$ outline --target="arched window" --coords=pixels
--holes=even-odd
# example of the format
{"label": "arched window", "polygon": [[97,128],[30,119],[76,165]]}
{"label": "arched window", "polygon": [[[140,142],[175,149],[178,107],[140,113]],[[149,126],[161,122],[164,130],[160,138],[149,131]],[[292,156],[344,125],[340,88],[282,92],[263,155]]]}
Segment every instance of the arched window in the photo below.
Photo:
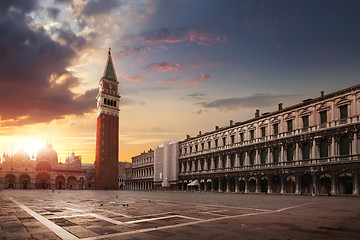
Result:
{"label": "arched window", "polygon": [[310,149],[311,151],[310,147],[310,144],[308,143],[304,143],[302,147],[302,159],[305,160],[310,159]]}
{"label": "arched window", "polygon": [[113,106],[113,100],[111,100],[110,103],[111,106]]}
{"label": "arched window", "polygon": [[288,145],[287,150],[287,161],[293,161],[294,149],[293,145]]}
{"label": "arched window", "polygon": [[114,101],[114,107],[116,107],[116,101]]}
{"label": "arched window", "polygon": [[106,104],[107,100],[108,99],[104,98],[104,104]]}
{"label": "arched window", "polygon": [[111,100],[107,99],[107,105],[110,105],[110,101]]}

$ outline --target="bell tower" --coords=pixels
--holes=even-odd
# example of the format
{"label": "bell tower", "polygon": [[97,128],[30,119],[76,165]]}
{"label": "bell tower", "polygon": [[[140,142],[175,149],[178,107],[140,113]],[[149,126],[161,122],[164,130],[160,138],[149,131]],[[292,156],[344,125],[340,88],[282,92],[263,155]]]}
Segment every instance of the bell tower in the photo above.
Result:
{"label": "bell tower", "polygon": [[120,96],[118,90],[118,83],[111,55],[111,48],[109,48],[108,57],[103,75],[99,82],[99,92],[97,96],[97,122],[96,145],[95,168],[95,178],[94,189],[113,190],[118,189],[118,164],[119,142],[119,110]]}

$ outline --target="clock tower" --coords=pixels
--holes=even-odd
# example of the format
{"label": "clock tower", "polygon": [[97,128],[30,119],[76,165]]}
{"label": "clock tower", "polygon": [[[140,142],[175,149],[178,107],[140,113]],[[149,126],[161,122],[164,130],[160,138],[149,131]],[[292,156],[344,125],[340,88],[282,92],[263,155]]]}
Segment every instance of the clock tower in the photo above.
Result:
{"label": "clock tower", "polygon": [[119,110],[120,96],[118,90],[118,82],[111,56],[111,50],[109,47],[108,57],[103,75],[99,82],[99,92],[97,96],[97,121],[96,144],[95,169],[95,178],[94,189],[113,190],[118,189],[118,164],[119,142]]}

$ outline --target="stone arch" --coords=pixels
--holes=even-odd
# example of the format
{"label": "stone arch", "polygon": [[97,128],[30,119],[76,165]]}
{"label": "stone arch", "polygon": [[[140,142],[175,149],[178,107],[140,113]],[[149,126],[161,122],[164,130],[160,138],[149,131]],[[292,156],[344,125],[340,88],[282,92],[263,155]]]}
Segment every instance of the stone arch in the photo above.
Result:
{"label": "stone arch", "polygon": [[[80,189],[84,189],[85,185],[85,181],[84,177],[81,177],[80,180]],[[119,187],[122,189],[124,188],[123,184]]]}
{"label": "stone arch", "polygon": [[65,177],[61,175],[60,175],[56,177],[55,182],[55,188],[58,189],[64,189],[66,187],[65,182]]}
{"label": "stone arch", "polygon": [[281,191],[281,177],[278,175],[276,175],[272,177],[272,182],[271,180],[272,186],[272,193],[280,193]]}
{"label": "stone arch", "polygon": [[205,189],[205,179],[201,179],[200,182],[199,190],[202,191],[206,190]]}
{"label": "stone arch", "polygon": [[353,174],[350,172],[343,172],[339,174],[339,178],[338,185],[339,194],[352,194],[353,192],[353,185],[352,178]]}
{"label": "stone arch", "polygon": [[39,189],[49,189],[50,187],[50,176],[49,174],[45,172],[42,172],[38,174],[36,178],[36,188]]}
{"label": "stone arch", "polygon": [[72,176],[69,176],[67,179],[67,188],[71,190],[77,189],[77,181],[76,177]]}
{"label": "stone arch", "polygon": [[296,189],[296,177],[293,175],[288,175],[286,179],[286,193],[295,193]]}
{"label": "stone arch", "polygon": [[239,178],[239,192],[240,192],[244,193],[245,191],[246,183],[246,179],[244,178]]}
{"label": "stone arch", "polygon": [[30,188],[30,176],[27,174],[21,174],[20,177],[20,188],[22,189],[26,189]]}
{"label": "stone arch", "polygon": [[319,177],[319,194],[331,194],[331,190],[332,184],[331,180],[331,175],[327,173],[322,173]]}
{"label": "stone arch", "polygon": [[49,162],[45,161],[41,161],[37,163],[36,166],[36,171],[51,171],[52,167],[51,169],[51,164]]}
{"label": "stone arch", "polygon": [[5,177],[5,188],[15,188],[16,179],[15,175],[11,174],[7,174]]}
{"label": "stone arch", "polygon": [[304,194],[312,194],[313,189],[312,184],[313,179],[311,175],[308,173],[306,173],[302,175],[301,180],[301,193]]}
{"label": "stone arch", "polygon": [[206,183],[206,188],[207,190],[211,190],[211,186],[212,182],[211,184],[212,180],[211,179],[207,179],[205,185]]}
{"label": "stone arch", "polygon": [[266,176],[262,176],[260,180],[260,192],[267,193],[268,189],[268,178]]}
{"label": "stone arch", "polygon": [[254,193],[256,190],[256,178],[254,177],[250,177],[248,180],[248,184],[249,192]]}

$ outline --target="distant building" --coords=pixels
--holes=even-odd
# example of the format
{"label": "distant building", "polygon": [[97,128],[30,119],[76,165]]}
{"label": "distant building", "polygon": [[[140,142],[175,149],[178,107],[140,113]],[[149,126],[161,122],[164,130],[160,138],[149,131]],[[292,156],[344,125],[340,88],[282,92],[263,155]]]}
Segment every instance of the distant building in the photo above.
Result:
{"label": "distant building", "polygon": [[162,143],[164,144],[159,145],[154,148],[154,188],[165,188],[176,189],[178,182],[178,174],[179,170],[178,166],[179,150],[179,141],[169,141]]}
{"label": "distant building", "polygon": [[125,182],[126,174],[125,169],[131,166],[132,164],[129,162],[119,162],[118,167],[119,165],[119,179],[118,177],[119,188],[120,190],[125,189]]}
{"label": "distant building", "polygon": [[134,189],[151,190],[153,189],[154,167],[154,152],[151,148],[148,152],[144,152],[139,155],[132,158],[132,164],[124,169],[126,174],[125,183],[126,189]]}
{"label": "distant building", "polygon": [[118,189],[118,163],[119,141],[119,110],[120,96],[118,90],[118,86],[119,82],[117,80],[115,69],[112,61],[110,49],[109,49],[107,61],[103,76],[99,82],[99,92],[97,96],[97,122],[96,145],[95,168],[95,178],[94,189]]}
{"label": "distant building", "polygon": [[85,174],[85,188],[88,189],[94,189],[94,185],[95,171],[95,165],[93,164],[86,163],[82,163],[82,167],[84,168]]}
{"label": "distant building", "polygon": [[[18,152],[11,156],[4,154],[2,163],[0,165],[0,188],[31,189],[85,189],[85,173],[84,168],[81,167],[81,158],[77,156],[73,153],[72,158],[67,160],[67,163],[59,163],[57,153],[53,149],[51,144],[46,144],[48,145],[37,152],[36,160],[31,160],[29,155],[22,149]],[[80,160],[80,165],[74,160],[74,162],[70,159],[76,159]]]}
{"label": "distant building", "polygon": [[301,103],[285,108],[280,103],[276,112],[262,114],[257,110],[255,114],[255,118],[236,123],[230,120],[230,125],[222,128],[216,127],[214,131],[201,134],[195,137],[190,137],[180,142],[179,175],[180,189],[187,190],[189,185],[202,191],[270,193],[319,194],[359,194],[360,165],[359,148],[360,115],[360,84],[352,87],[326,95],[322,92],[319,98],[305,100]]}

